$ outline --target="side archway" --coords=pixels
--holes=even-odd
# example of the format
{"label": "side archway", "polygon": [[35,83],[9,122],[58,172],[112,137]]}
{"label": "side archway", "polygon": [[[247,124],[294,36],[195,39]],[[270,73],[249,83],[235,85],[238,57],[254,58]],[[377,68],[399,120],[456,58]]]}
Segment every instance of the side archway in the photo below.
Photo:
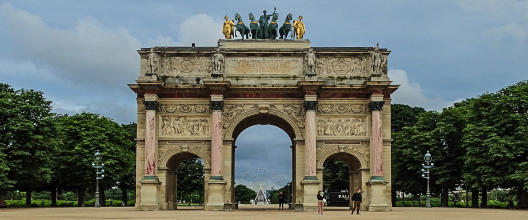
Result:
{"label": "side archway", "polygon": [[203,185],[203,198],[201,194],[200,199],[205,204],[207,201],[207,190],[206,177],[207,179],[210,164],[208,155],[201,149],[205,147],[190,147],[187,145],[182,145],[180,146],[170,146],[172,147],[164,146],[166,151],[160,154],[160,163],[159,174],[161,185],[161,191],[162,205],[164,209],[177,209],[178,200],[183,200],[179,198],[178,187],[178,169],[181,163],[184,161],[192,159],[200,159],[203,163],[202,171]]}

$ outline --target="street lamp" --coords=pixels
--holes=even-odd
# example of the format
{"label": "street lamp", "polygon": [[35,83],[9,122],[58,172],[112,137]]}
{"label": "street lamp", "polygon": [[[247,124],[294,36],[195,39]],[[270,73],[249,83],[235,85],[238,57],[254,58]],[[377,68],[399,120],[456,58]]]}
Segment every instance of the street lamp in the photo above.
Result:
{"label": "street lamp", "polygon": [[422,164],[423,169],[421,170],[422,172],[422,178],[425,178],[427,181],[427,185],[426,202],[426,206],[427,208],[431,208],[430,197],[430,190],[429,186],[430,178],[430,169],[434,167],[434,163],[432,163],[432,157],[428,150],[427,152],[424,156],[424,158],[425,164]]}
{"label": "street lamp", "polygon": [[100,204],[99,185],[99,180],[103,179],[104,177],[104,165],[105,164],[101,163],[102,158],[101,154],[98,149],[97,151],[94,155],[95,161],[96,162],[92,163],[92,167],[96,169],[96,183],[95,202],[95,207],[98,208],[102,205]]}

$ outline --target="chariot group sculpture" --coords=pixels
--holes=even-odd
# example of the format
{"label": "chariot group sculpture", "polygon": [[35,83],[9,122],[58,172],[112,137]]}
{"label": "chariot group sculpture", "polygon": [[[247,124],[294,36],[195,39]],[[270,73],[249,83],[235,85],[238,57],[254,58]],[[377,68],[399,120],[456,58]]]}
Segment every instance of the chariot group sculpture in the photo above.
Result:
{"label": "chariot group sculpture", "polygon": [[[232,39],[237,37],[237,32],[244,39],[278,39],[276,38],[287,39],[289,33],[291,32],[291,38],[302,39],[305,33],[305,26],[302,20],[302,16],[298,16],[298,20],[293,20],[293,14],[288,13],[282,26],[279,27],[277,22],[279,15],[274,8],[273,14],[268,15],[265,9],[263,13],[257,21],[253,13],[249,13],[249,17],[250,23],[249,27],[245,25],[240,14],[236,13],[234,16],[235,20],[230,20],[226,14],[223,26],[223,33],[226,39]],[[293,26],[291,23],[292,19],[293,21]],[[269,22],[270,18],[272,22]]]}

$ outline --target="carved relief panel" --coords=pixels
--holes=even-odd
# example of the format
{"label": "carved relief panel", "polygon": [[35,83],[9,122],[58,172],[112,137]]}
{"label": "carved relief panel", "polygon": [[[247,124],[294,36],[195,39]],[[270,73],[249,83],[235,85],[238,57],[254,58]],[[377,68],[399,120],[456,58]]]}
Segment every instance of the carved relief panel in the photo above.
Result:
{"label": "carved relief panel", "polygon": [[317,135],[320,136],[361,136],[359,137],[367,136],[367,123],[366,116],[351,116],[347,117],[337,117],[327,118],[319,117],[317,123]]}
{"label": "carved relief panel", "polygon": [[372,66],[372,59],[368,56],[362,56],[340,57],[329,57],[319,56],[317,59],[316,70],[318,77],[351,77],[368,78],[373,73]]}
{"label": "carved relief panel", "polygon": [[367,114],[368,112],[367,104],[324,104],[320,103],[318,106],[318,110],[317,108],[318,113],[325,114]]}
{"label": "carved relief panel", "polygon": [[159,109],[159,113],[163,114],[166,113],[176,114],[179,113],[210,113],[210,108],[208,104],[160,104]]}
{"label": "carved relief panel", "polygon": [[160,143],[159,148],[158,165],[165,166],[170,158],[175,155],[182,152],[186,152],[194,154],[204,161],[204,168],[210,168],[210,150],[208,145],[194,144],[174,144]]}
{"label": "carved relief panel", "polygon": [[171,137],[187,137],[191,136],[196,137],[203,137],[210,136],[210,117],[202,117],[180,116],[161,116],[161,119],[159,123],[160,127],[160,136]]}
{"label": "carved relief panel", "polygon": [[368,142],[363,142],[360,144],[324,144],[320,146],[317,146],[317,167],[322,168],[325,160],[330,156],[339,153],[346,153],[350,154],[355,157],[359,160],[362,166],[361,168],[368,168],[369,166],[370,151]]}
{"label": "carved relief panel", "polygon": [[170,56],[166,56],[161,58],[160,65],[159,76],[176,76],[199,77],[209,77],[212,69],[211,58],[209,57],[182,57]]}

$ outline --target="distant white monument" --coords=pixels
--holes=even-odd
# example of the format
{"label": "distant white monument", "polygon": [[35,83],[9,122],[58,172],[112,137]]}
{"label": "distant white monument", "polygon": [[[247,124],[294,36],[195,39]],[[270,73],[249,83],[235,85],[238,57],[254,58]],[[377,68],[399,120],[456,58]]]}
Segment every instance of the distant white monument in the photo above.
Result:
{"label": "distant white monument", "polygon": [[267,198],[266,194],[262,187],[263,186],[259,186],[255,200],[255,203],[259,205],[262,204],[269,204]]}

